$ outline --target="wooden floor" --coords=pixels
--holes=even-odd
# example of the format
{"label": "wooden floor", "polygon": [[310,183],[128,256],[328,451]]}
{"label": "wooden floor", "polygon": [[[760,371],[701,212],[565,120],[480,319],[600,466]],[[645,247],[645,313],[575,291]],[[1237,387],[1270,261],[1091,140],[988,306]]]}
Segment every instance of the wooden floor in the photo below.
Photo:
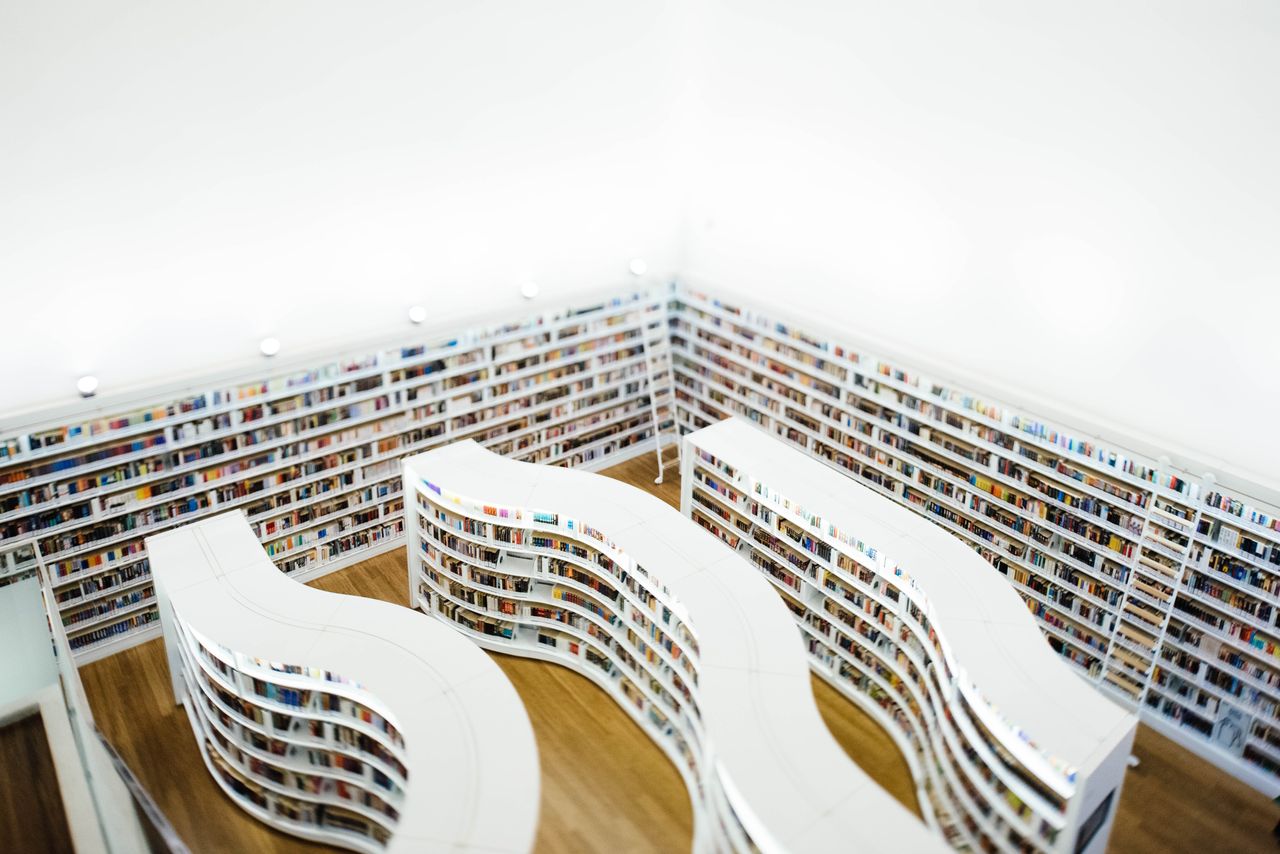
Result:
{"label": "wooden floor", "polygon": [[268,828],[235,806],[214,781],[204,765],[185,711],[174,703],[162,641],[157,639],[79,668],[96,723],[174,827],[177,834],[193,852],[317,852],[329,850]]}
{"label": "wooden floor", "polygon": [[[500,655],[493,656],[521,694],[534,728],[542,769],[542,798],[537,852],[664,852],[689,850],[692,829],[690,803],[678,773],[637,725],[598,687],[561,666]],[[194,852],[297,852],[323,849],[268,829],[239,810],[215,785],[203,766],[183,711],[172,704],[161,642],[156,640],[80,669],[99,724]],[[1144,726],[1134,749],[1142,764],[1128,773],[1109,850],[1115,854],[1276,851],[1270,831],[1280,817],[1279,806]],[[829,686],[815,679],[813,687],[820,711],[838,742],[866,772],[908,807],[918,812],[908,767],[888,736],[868,717]],[[316,588],[407,604],[406,558],[400,551],[377,557],[313,582]],[[646,456],[604,472],[678,505],[678,476],[669,470],[666,484],[653,485],[653,457]]]}
{"label": "wooden floor", "polygon": [[0,852],[63,852],[71,850],[71,839],[58,788],[56,773],[41,715],[37,713],[0,727]]}

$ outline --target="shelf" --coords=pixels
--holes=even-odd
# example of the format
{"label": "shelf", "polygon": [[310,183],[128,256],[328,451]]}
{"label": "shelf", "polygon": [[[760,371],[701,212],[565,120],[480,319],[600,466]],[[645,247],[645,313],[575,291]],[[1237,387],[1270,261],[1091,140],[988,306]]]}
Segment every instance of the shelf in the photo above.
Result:
{"label": "shelf", "polygon": [[[148,539],[174,692],[185,706],[206,764],[227,795],[254,817],[280,830],[340,847],[369,852],[407,852],[435,846],[520,852],[532,846],[539,803],[539,777],[533,733],[517,694],[493,661],[453,632],[404,608],[378,601],[323,592],[286,579],[271,563],[242,515],[228,512]],[[476,824],[471,815],[501,809],[502,821]]]}
{"label": "shelf", "polygon": [[[672,333],[678,407],[682,432],[740,414],[833,469],[929,519],[993,561],[1006,565],[1011,585],[1017,572],[1031,573],[1074,599],[1065,607],[1029,585],[1014,588],[1033,603],[1061,612],[1062,621],[1077,620],[1076,607],[1087,606],[1104,624],[1091,631],[1103,645],[1102,651],[1047,622],[1038,623],[1045,636],[1101,659],[1122,618],[1137,621],[1155,642],[1144,654],[1126,646],[1148,672],[1159,656],[1165,628],[1179,598],[1273,636],[1279,598],[1247,583],[1199,565],[1198,552],[1212,550],[1265,579],[1280,576],[1280,566],[1267,559],[1280,544],[1280,514],[1167,464],[1050,423],[1000,402],[969,393],[870,354],[830,333],[817,333],[732,303],[699,287],[679,286]],[[1124,598],[1112,604],[1087,595],[1033,560],[1032,550]],[[1207,580],[1271,609],[1250,612],[1181,583],[1189,570]],[[1265,662],[1274,660],[1269,653],[1239,642],[1230,645]],[[1068,513],[1077,518],[1065,529],[1040,514]],[[1238,532],[1222,534],[1226,545],[1209,536],[1210,522]],[[1103,688],[1111,672],[1104,668],[1087,677]],[[978,500],[1000,510],[1005,524],[987,516]],[[1031,535],[1038,528],[1050,540],[1044,545]],[[1199,737],[1187,728],[1179,739]],[[1238,546],[1247,537],[1258,545]]]}
{"label": "shelf", "polygon": [[[60,589],[148,560],[141,539],[235,508],[251,508],[255,523],[284,519],[309,504],[351,500],[352,505],[288,529],[263,534],[264,544],[308,535],[323,527],[347,529],[273,557],[283,566],[311,578],[345,563],[349,550],[332,553],[327,541],[350,546],[362,527],[381,530],[376,522],[353,520],[361,512],[399,513],[394,493],[360,498],[372,485],[398,481],[398,459],[465,435],[505,425],[511,429],[496,444],[516,435],[530,447],[512,451],[524,455],[544,453],[547,462],[592,466],[638,452],[649,439],[645,356],[635,354],[657,308],[666,304],[667,288],[617,294],[601,301],[498,323],[433,333],[419,346],[386,348],[265,377],[241,377],[189,386],[168,401],[134,403],[131,416],[95,415],[83,420],[81,434],[66,442],[0,459],[0,486],[0,500],[27,494],[33,499],[0,514],[0,525],[47,524],[33,532]],[[32,435],[75,431],[68,421],[39,424],[38,417],[22,428]],[[76,649],[82,662],[93,649],[123,648],[114,635]],[[81,518],[63,520],[49,515],[70,506],[93,508]],[[465,425],[476,413],[491,413],[506,407],[507,413]],[[20,447],[28,440],[0,437],[0,446]],[[69,571],[70,567],[114,553],[114,558]],[[144,491],[172,484],[177,488],[153,497]],[[286,506],[273,506],[283,495],[292,498]],[[89,421],[104,429],[90,435]]]}
{"label": "shelf", "polygon": [[[546,466],[521,466],[488,453],[476,442],[462,441],[405,460],[405,483],[417,496],[407,503],[408,555],[416,606],[489,649],[552,661],[575,669],[602,685],[673,760],[684,777],[694,805],[695,831],[729,851],[767,839],[774,848],[804,836],[810,846],[871,844],[886,828],[911,849],[940,850],[942,842],[874,785],[838,751],[813,707],[804,658],[788,614],[767,586],[738,557],[653,497],[613,480]],[[494,573],[507,580],[521,589],[499,589],[489,582]],[[707,762],[709,744],[715,744],[715,763]]]}
{"label": "shelf", "polygon": [[[793,590],[765,573],[765,579],[802,604],[795,616],[802,629],[828,648],[810,662],[815,672],[829,678],[831,655],[860,670],[912,721],[914,751],[920,751],[917,785],[930,794],[933,812],[966,817],[979,848],[1005,850],[1011,843],[1045,851],[1069,850],[1073,834],[1061,832],[1079,812],[1066,804],[1118,786],[1121,778],[1100,757],[1127,752],[1135,721],[1065,676],[1054,680],[1059,658],[1034,640],[1034,624],[1019,601],[974,553],[874,489],[859,489],[829,467],[743,421],[729,419],[685,436],[682,506],[699,518],[703,500],[736,513],[750,524],[750,534],[737,531],[743,544],[793,571],[800,587]],[[782,547],[799,549],[819,576],[787,563]],[[996,637],[1007,640],[1005,647],[993,648]]]}

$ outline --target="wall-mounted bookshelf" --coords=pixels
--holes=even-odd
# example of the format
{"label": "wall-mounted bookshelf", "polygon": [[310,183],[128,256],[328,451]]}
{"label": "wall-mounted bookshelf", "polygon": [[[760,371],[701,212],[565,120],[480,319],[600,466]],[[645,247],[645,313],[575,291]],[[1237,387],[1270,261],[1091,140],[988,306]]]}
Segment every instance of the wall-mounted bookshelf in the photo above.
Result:
{"label": "wall-mounted bookshelf", "polygon": [[1017,597],[977,555],[924,519],[736,417],[685,435],[682,462],[682,512],[737,550],[775,588],[794,615],[808,649],[813,670],[864,709],[891,734],[913,771],[924,810],[956,847],[977,851],[1101,852],[1105,848],[1136,725],[1136,717],[1069,676],[1068,668],[1039,640],[1035,622]]}
{"label": "wall-mounted bookshelf", "polygon": [[690,286],[680,286],[672,319],[679,417],[686,432],[737,414],[934,522],[976,550],[1002,573],[1035,615],[1048,643],[1083,678],[1142,715],[1142,719],[1270,796],[1280,793],[1280,513],[1199,476],[968,391],[878,356],[813,323],[796,323]]}
{"label": "wall-mounted bookshelf", "polygon": [[0,426],[0,544],[34,538],[47,565],[73,649],[82,663],[157,635],[155,598],[143,537],[229,509],[244,511],[275,565],[298,579],[313,578],[403,543],[399,458],[465,436],[520,460],[596,468],[647,450],[652,437],[642,340],[645,330],[665,329],[666,287],[582,301],[570,307],[423,334],[411,343],[370,347],[344,356],[281,367],[268,374],[223,377],[162,395],[49,418],[38,416]]}
{"label": "wall-mounted bookshelf", "polygon": [[741,558],[655,497],[606,477],[502,459],[471,441],[461,441],[404,460],[409,588],[414,605],[487,649],[553,662],[576,670],[603,688],[671,760],[689,788],[695,819],[694,851],[818,851],[884,847],[886,839],[905,852],[945,850],[945,843],[848,760],[823,723],[813,699],[804,648],[782,603]]}
{"label": "wall-mounted bookshelf", "polygon": [[269,560],[243,514],[234,510],[148,538],[175,699],[183,705],[210,775],[227,796],[255,819],[302,838],[363,852],[450,850],[528,851],[532,847],[538,811],[540,778],[533,732],[520,699],[497,665],[471,643],[435,622],[393,604],[319,591],[287,580]]}

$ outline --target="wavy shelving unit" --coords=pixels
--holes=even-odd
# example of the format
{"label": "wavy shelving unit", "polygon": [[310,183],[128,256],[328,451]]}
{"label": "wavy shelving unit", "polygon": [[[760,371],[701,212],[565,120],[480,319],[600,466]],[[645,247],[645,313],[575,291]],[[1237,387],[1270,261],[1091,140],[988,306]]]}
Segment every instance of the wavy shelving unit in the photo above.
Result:
{"label": "wavy shelving unit", "polygon": [[1115,700],[1139,712],[1142,720],[1272,798],[1280,792],[1280,493],[1233,477],[1231,484],[1175,462],[1151,441],[1140,450],[1078,425],[918,370],[909,360],[876,352],[834,325],[794,317],[697,284],[680,284],[671,323],[678,421],[683,432],[740,415],[865,487],[910,509],[962,541],[997,568],[1035,616],[1046,641],[1081,677]]}
{"label": "wavy shelving unit", "polygon": [[1138,719],[1072,676],[1072,670],[1041,640],[1035,621],[1014,591],[976,554],[942,530],[740,419],[730,419],[686,435],[682,463],[682,511],[748,559],[788,605],[806,640],[812,669],[873,716],[894,738],[912,770],[922,802],[957,847],[994,851],[1099,852],[1104,851]]}
{"label": "wavy shelving unit", "polygon": [[611,479],[586,473],[505,460],[466,440],[404,461],[410,588],[414,604],[489,649],[559,663],[585,675],[613,697],[669,757],[684,778],[694,806],[696,851],[945,850],[944,841],[881,789],[847,758],[827,729],[814,704],[804,649],[782,603],[742,559],[655,497]]}
{"label": "wavy shelving unit", "polygon": [[364,852],[427,851],[528,851],[532,846],[539,805],[539,768],[532,729],[517,693],[498,667],[475,645],[441,625],[390,603],[314,590],[278,573],[242,513],[230,512],[147,538],[175,698],[184,705],[207,769],[224,792],[249,814],[277,829],[311,840]]}

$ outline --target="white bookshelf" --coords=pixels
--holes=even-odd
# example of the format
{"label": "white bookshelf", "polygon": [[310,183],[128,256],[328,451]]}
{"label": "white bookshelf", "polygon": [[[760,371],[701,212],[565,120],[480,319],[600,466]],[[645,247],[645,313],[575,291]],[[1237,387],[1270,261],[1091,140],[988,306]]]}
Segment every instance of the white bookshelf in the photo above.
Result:
{"label": "white bookshelf", "polygon": [[[799,323],[682,285],[671,316],[677,411],[682,431],[740,414],[934,521],[989,558],[1036,613],[1047,641],[1089,680],[1268,795],[1280,795],[1280,503],[1239,483],[1218,483],[1172,465],[1151,447],[1142,453],[914,369],[811,322]],[[331,354],[243,370],[0,420],[0,552],[33,539],[45,560],[77,662],[86,662],[160,635],[143,537],[227,509],[244,509],[280,569],[304,581],[404,543],[398,458],[467,436],[517,458],[593,469],[653,449],[641,333],[672,294],[657,288],[583,297],[571,307],[516,317],[491,316]],[[1217,734],[1240,723],[1248,735],[1232,747]],[[0,586],[11,567],[0,557]]]}
{"label": "white bookshelf", "polygon": [[806,640],[812,669],[878,720],[896,739],[913,772],[925,810],[956,847],[992,851],[1099,852],[1104,851],[1138,719],[1073,677],[1068,666],[1043,643],[1021,600],[977,555],[934,525],[736,417],[685,435],[682,471],[682,512],[736,549],[785,600]]}
{"label": "white bookshelf", "polygon": [[343,354],[273,366],[272,372],[240,372],[53,413],[38,413],[0,423],[0,544],[34,539],[49,569],[73,649],[81,664],[157,635],[155,600],[143,538],[232,508],[244,511],[279,569],[305,581],[403,543],[399,457],[459,438],[473,437],[500,452],[531,461],[589,467],[608,465],[652,447],[642,332],[664,313],[668,287],[584,297],[569,307],[510,317],[493,317],[421,333],[412,341],[381,342]]}
{"label": "white bookshelf", "polygon": [[243,514],[231,511],[147,538],[175,698],[183,705],[209,773],[225,794],[250,815],[275,828],[312,841],[364,852],[447,850],[530,851],[538,815],[540,777],[533,731],[517,693],[494,662],[461,636],[404,608],[375,600],[323,592],[291,581],[276,570]]}
{"label": "white bookshelf", "polygon": [[[1280,512],[1228,485],[1179,469],[1166,457],[1154,458],[915,370],[809,321],[799,323],[693,286],[679,286],[672,327],[678,416],[686,432],[737,414],[949,531],[995,565],[1036,616],[1047,642],[1084,678],[1161,729],[1272,798],[1280,792]],[[1247,734],[1228,749],[1216,733],[1237,727]]]}
{"label": "white bookshelf", "polygon": [[855,766],[830,735],[813,701],[804,647],[784,607],[765,582],[732,552],[657,498],[615,480],[578,471],[527,465],[499,457],[472,441],[461,441],[404,460],[409,585],[414,605],[488,649],[558,663],[586,676],[608,693],[670,758],[687,785],[695,814],[695,851],[945,850],[945,843]]}

